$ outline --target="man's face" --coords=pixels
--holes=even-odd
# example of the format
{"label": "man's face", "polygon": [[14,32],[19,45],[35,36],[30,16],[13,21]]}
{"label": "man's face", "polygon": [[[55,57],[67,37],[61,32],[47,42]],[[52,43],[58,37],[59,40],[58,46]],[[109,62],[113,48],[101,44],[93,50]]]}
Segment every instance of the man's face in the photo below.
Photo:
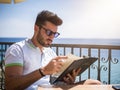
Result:
{"label": "man's face", "polygon": [[55,36],[55,35],[59,34],[55,32],[57,32],[57,26],[49,22],[46,22],[46,24],[41,26],[41,27],[37,35],[37,42],[44,47],[49,47],[52,43]]}

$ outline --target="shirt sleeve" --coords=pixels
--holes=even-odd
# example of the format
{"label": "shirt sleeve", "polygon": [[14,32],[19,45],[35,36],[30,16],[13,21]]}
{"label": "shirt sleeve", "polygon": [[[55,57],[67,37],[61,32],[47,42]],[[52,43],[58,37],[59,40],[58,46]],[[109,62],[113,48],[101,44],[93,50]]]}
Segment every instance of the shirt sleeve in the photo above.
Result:
{"label": "shirt sleeve", "polygon": [[8,48],[5,54],[5,67],[12,66],[17,66],[15,65],[19,66],[23,66],[23,63],[24,57],[22,49],[19,45],[15,44],[14,44]]}

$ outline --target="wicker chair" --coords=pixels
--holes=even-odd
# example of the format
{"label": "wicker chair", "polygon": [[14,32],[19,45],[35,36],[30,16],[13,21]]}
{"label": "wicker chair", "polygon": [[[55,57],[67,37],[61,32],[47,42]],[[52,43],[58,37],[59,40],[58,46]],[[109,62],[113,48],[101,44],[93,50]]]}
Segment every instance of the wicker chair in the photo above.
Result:
{"label": "wicker chair", "polygon": [[4,67],[5,65],[4,60],[1,60],[0,63],[0,90],[5,90],[5,74]]}

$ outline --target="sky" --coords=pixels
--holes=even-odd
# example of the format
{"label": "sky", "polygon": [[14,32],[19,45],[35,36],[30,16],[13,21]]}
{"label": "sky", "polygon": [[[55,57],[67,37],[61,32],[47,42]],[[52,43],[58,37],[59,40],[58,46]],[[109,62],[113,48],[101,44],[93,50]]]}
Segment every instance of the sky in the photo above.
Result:
{"label": "sky", "polygon": [[32,37],[32,36],[34,32],[34,24],[37,14],[43,10],[48,10],[53,12],[63,19],[63,24],[58,28],[58,32],[60,32],[61,36],[60,34],[59,38],[93,38],[112,39],[120,39],[120,0],[25,0],[27,1],[15,4],[13,2],[10,4],[0,4],[0,37],[28,37],[28,38]]}

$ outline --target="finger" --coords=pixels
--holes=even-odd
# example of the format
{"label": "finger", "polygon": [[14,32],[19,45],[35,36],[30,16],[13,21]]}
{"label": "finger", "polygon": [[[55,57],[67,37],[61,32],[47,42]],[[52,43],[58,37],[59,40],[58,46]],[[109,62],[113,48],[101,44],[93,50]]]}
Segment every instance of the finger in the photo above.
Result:
{"label": "finger", "polygon": [[62,64],[58,64],[60,65],[57,65],[57,68],[60,70],[63,65]]}
{"label": "finger", "polygon": [[55,67],[56,66],[62,66],[63,64],[63,62],[58,62],[57,60],[53,59],[52,61]]}
{"label": "finger", "polygon": [[69,77],[64,77],[63,80],[64,78],[64,82],[69,83],[70,81],[69,82]]}
{"label": "finger", "polygon": [[53,69],[59,71],[62,66],[63,66],[63,62],[59,62],[55,60],[52,60],[53,64],[52,63],[53,66],[51,67],[55,68]]}
{"label": "finger", "polygon": [[52,60],[55,64],[56,60],[55,59]]}
{"label": "finger", "polygon": [[72,72],[72,76],[75,77],[77,75],[77,71],[74,69]]}
{"label": "finger", "polygon": [[74,82],[69,79],[71,78],[67,77],[62,78],[64,79],[64,83],[65,82],[68,84],[73,84]]}
{"label": "finger", "polygon": [[58,57],[54,58],[56,61],[60,61],[62,59],[67,59],[67,56],[56,56]]}
{"label": "finger", "polygon": [[67,74],[67,76],[71,82],[74,82],[75,78],[75,76],[70,75],[72,74]]}
{"label": "finger", "polygon": [[76,77],[80,72],[81,69],[80,68],[78,69],[75,70],[75,68],[72,72],[72,76]]}
{"label": "finger", "polygon": [[81,69],[82,68],[80,68],[76,70],[76,76],[80,73]]}

